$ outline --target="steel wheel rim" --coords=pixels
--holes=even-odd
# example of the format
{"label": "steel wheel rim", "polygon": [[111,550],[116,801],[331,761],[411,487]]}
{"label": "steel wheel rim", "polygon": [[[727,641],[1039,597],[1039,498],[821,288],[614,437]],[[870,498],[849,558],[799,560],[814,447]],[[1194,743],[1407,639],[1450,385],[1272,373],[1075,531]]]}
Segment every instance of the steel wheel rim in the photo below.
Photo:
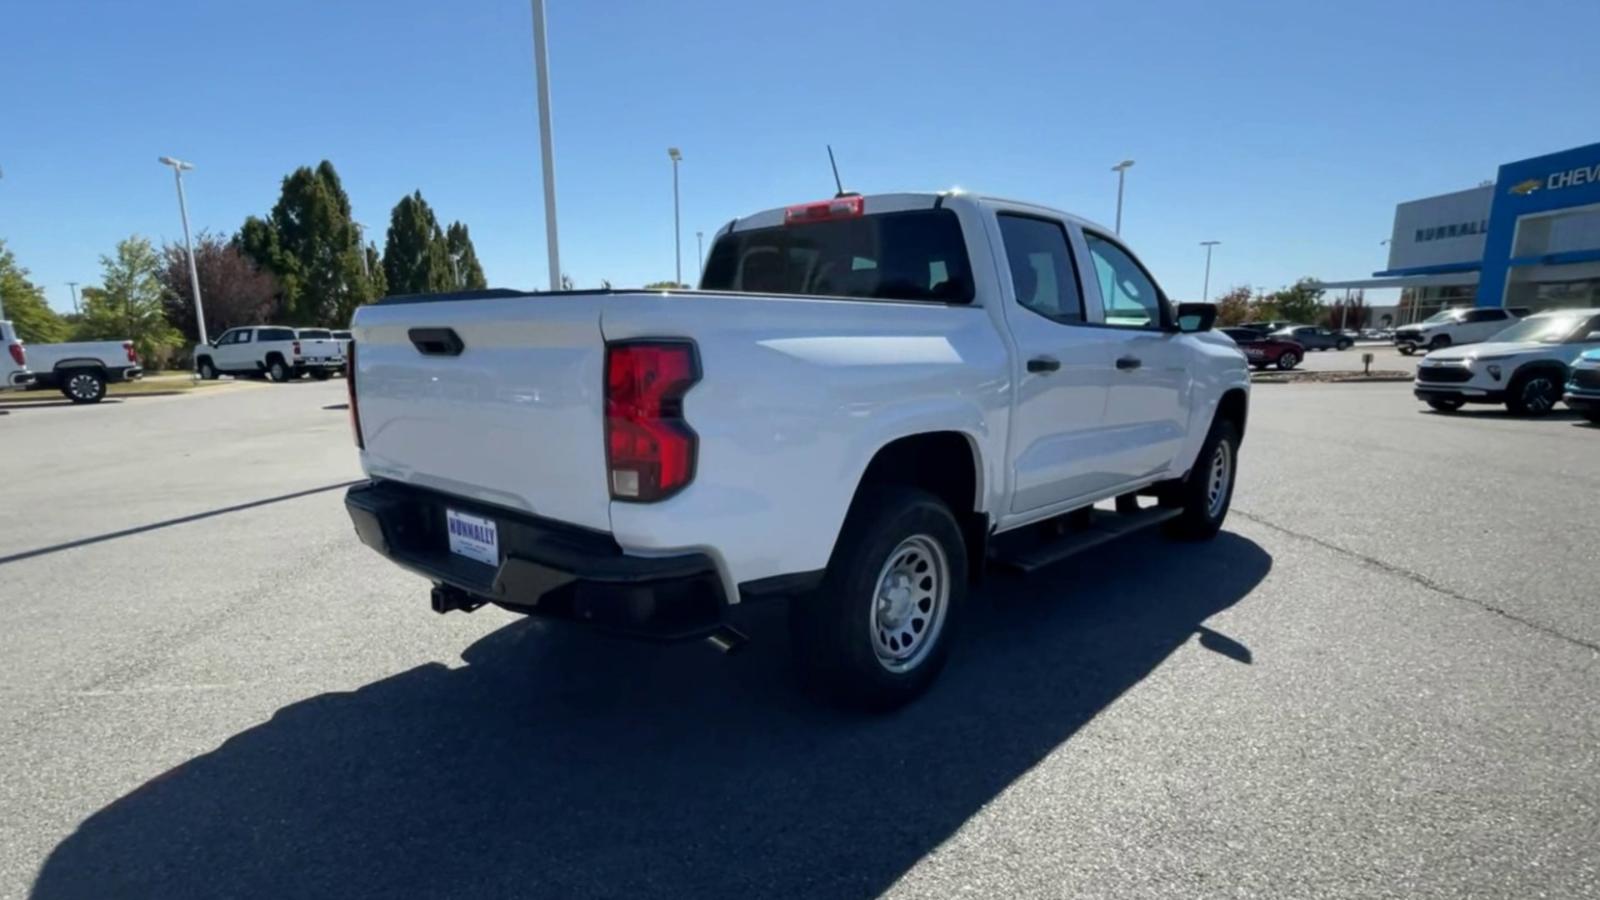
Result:
{"label": "steel wheel rim", "polygon": [[79,374],[72,377],[69,382],[69,389],[75,397],[82,399],[92,399],[96,393],[95,381],[91,375]]}
{"label": "steel wheel rim", "polygon": [[1543,377],[1530,380],[1524,389],[1523,397],[1525,405],[1533,412],[1543,412],[1553,407],[1554,403],[1550,395],[1552,384],[1548,379]]}
{"label": "steel wheel rim", "polygon": [[1226,441],[1220,441],[1217,446],[1211,461],[1207,481],[1207,511],[1210,518],[1214,519],[1220,516],[1228,495],[1228,489],[1231,483],[1232,457],[1231,445]]}
{"label": "steel wheel rim", "polygon": [[869,612],[869,635],[878,663],[889,672],[903,673],[919,666],[936,644],[946,618],[950,587],[950,568],[942,545],[929,535],[917,534],[903,540],[887,558],[876,581]]}

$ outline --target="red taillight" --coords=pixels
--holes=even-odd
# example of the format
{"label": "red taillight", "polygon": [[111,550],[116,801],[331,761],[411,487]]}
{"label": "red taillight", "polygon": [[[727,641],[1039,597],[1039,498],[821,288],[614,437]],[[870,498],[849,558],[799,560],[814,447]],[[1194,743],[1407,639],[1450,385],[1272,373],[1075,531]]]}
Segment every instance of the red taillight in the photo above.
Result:
{"label": "red taillight", "polygon": [[791,206],[786,209],[784,223],[790,225],[857,217],[864,215],[864,197],[858,196],[839,197],[828,200]]}
{"label": "red taillight", "polygon": [[694,344],[683,341],[630,341],[607,345],[605,398],[607,463],[610,492],[614,499],[641,502],[661,500],[683,488],[694,478],[698,438],[683,419],[682,396],[701,378]]}
{"label": "red taillight", "polygon": [[137,364],[139,360],[137,353],[132,342],[128,341],[123,343],[124,348],[128,362],[132,364]]}
{"label": "red taillight", "polygon": [[26,358],[25,351],[21,343],[17,342],[11,342],[8,346],[9,353],[17,367],[26,367]]}
{"label": "red taillight", "polygon": [[345,374],[346,378],[349,415],[356,445],[360,449],[364,449],[364,443],[358,409],[356,391],[356,345],[353,338],[349,343],[346,353],[346,365]]}
{"label": "red taillight", "polygon": [[300,356],[302,352],[300,341],[296,340],[292,342],[292,354],[295,356]]}

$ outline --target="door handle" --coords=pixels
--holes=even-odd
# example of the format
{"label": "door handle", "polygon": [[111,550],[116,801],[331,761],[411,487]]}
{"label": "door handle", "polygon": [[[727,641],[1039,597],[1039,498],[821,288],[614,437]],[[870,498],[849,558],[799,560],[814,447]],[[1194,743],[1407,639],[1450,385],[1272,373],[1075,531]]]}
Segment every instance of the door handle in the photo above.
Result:
{"label": "door handle", "polygon": [[1026,368],[1029,373],[1047,373],[1057,371],[1060,367],[1060,363],[1057,359],[1047,356],[1033,357],[1027,361]]}
{"label": "door handle", "polygon": [[1142,367],[1142,362],[1139,358],[1128,356],[1117,358],[1115,365],[1118,370],[1134,370]]}

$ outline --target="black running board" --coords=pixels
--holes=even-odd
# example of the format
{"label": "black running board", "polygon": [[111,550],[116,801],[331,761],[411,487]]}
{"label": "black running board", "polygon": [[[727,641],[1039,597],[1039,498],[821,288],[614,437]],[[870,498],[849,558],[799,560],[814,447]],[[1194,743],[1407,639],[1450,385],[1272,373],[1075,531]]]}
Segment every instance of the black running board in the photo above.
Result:
{"label": "black running board", "polygon": [[1030,573],[1054,564],[1117,539],[1173,519],[1182,514],[1182,509],[1153,507],[1130,513],[1115,513],[1095,509],[1088,517],[1086,523],[1073,528],[1057,538],[1010,552],[1001,551],[992,561],[997,567]]}

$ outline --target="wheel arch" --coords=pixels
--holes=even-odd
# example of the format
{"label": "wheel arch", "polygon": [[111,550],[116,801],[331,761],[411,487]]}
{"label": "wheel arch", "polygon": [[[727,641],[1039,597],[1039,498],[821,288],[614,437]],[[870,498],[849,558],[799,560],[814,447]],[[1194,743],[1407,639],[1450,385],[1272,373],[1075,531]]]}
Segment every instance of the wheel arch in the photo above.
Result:
{"label": "wheel arch", "polygon": [[846,517],[855,511],[856,504],[876,486],[899,485],[923,489],[943,500],[957,519],[967,545],[969,574],[975,575],[981,571],[989,534],[990,518],[984,508],[985,486],[981,452],[978,442],[972,435],[957,430],[936,430],[903,435],[883,443],[874,453],[858,477]]}

